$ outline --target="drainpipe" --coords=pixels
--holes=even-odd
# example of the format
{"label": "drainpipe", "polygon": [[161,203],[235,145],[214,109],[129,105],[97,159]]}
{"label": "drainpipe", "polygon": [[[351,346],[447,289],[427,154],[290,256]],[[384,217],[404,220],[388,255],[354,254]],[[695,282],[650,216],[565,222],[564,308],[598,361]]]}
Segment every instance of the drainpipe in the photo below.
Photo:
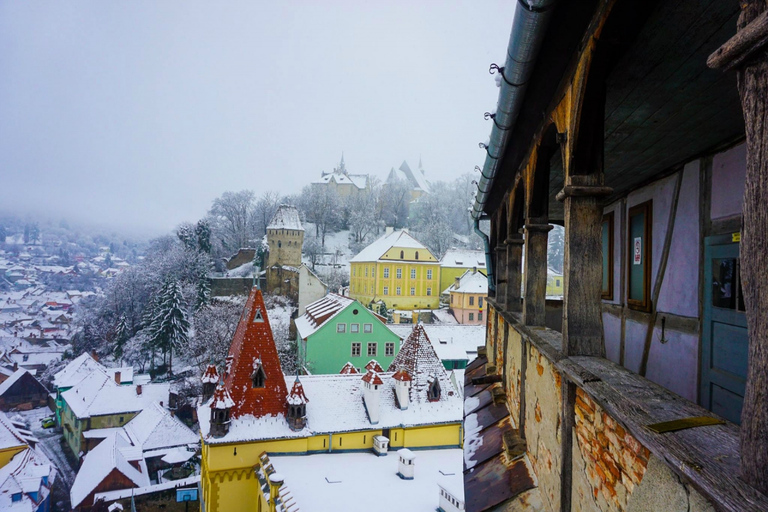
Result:
{"label": "drainpipe", "polygon": [[488,237],[479,230],[478,224],[495,177],[512,129],[521,109],[526,91],[556,0],[518,0],[516,8],[504,67],[498,70],[501,75],[499,97],[495,114],[492,116],[494,124],[486,148],[487,153],[471,214],[475,222],[475,231],[484,239],[489,288],[495,291],[495,285]]}
{"label": "drainpipe", "polygon": [[474,232],[479,235],[483,241],[484,247],[486,264],[488,285],[489,289],[495,292],[496,286],[494,275],[493,263],[490,252],[491,251],[489,238],[485,233],[480,230],[479,226],[480,218],[478,217],[474,219]]}

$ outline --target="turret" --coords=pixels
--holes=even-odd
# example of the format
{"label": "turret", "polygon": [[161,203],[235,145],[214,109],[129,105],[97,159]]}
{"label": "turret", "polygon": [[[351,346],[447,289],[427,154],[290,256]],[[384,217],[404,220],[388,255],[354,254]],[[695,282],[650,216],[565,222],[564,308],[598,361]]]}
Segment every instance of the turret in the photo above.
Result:
{"label": "turret", "polygon": [[219,375],[214,364],[209,364],[206,369],[201,379],[202,383],[203,398],[203,402],[207,402],[214,393],[216,386],[219,381]]}
{"label": "turret", "polygon": [[363,396],[364,404],[368,413],[368,416],[371,424],[378,424],[379,420],[379,409],[381,390],[383,383],[377,372],[369,369],[362,379],[363,383]]}
{"label": "turret", "polygon": [[210,421],[210,434],[214,437],[219,438],[224,436],[228,433],[230,424],[230,414],[231,408],[235,405],[229,393],[221,382],[219,384],[214,392],[212,401],[210,405],[211,414]]}
{"label": "turret", "polygon": [[305,427],[307,422],[306,415],[306,405],[309,400],[306,396],[298,375],[297,375],[292,388],[287,398],[287,405],[288,407],[287,418],[289,426],[293,431],[300,431]]}
{"label": "turret", "polygon": [[395,393],[398,405],[401,410],[407,410],[409,405],[410,391],[412,382],[412,378],[408,371],[401,367],[392,377],[395,384]]}

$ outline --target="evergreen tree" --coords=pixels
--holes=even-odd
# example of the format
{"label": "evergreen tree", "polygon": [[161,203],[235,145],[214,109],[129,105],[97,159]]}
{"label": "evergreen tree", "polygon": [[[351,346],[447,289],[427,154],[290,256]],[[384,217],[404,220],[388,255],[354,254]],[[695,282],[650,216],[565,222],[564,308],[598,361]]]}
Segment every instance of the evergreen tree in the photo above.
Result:
{"label": "evergreen tree", "polygon": [[178,351],[188,345],[188,335],[190,324],[188,319],[180,284],[175,280],[168,280],[161,291],[156,312],[157,321],[155,322],[154,339],[163,350],[169,354],[169,374],[172,374],[172,359],[174,350]]}
{"label": "evergreen tree", "polygon": [[129,338],[129,330],[127,324],[127,320],[124,314],[119,317],[118,323],[115,329],[114,339],[115,343],[114,354],[116,360],[120,361],[121,365],[125,344]]}
{"label": "evergreen tree", "polygon": [[207,254],[210,254],[212,249],[210,240],[211,232],[210,226],[208,222],[204,220],[199,220],[195,228],[195,232],[198,246],[198,250]]}
{"label": "evergreen tree", "polygon": [[197,292],[195,304],[195,311],[199,310],[205,306],[210,302],[210,284],[205,273],[199,276],[197,284]]}
{"label": "evergreen tree", "polygon": [[197,245],[195,231],[190,224],[185,223],[179,227],[176,234],[179,239],[187,250],[195,250]]}

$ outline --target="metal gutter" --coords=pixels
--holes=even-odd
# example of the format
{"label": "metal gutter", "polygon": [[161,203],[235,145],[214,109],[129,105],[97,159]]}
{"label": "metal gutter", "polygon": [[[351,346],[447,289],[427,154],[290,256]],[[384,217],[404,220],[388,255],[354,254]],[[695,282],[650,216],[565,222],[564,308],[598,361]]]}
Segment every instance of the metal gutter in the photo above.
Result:
{"label": "metal gutter", "polygon": [[543,38],[555,4],[558,0],[519,0],[515,13],[504,67],[498,70],[502,76],[500,83],[500,92],[496,112],[492,117],[494,123],[486,149],[487,154],[471,215],[476,221],[480,219],[501,159],[507,144],[510,132],[518,116]]}
{"label": "metal gutter", "polygon": [[[496,285],[494,265],[488,236],[480,230],[479,224],[490,189],[507,145],[509,134],[519,114],[529,80],[551,16],[552,10],[557,0],[519,0],[516,8],[504,67],[497,70],[501,75],[499,97],[495,113],[490,116],[494,123],[486,149],[487,154],[471,214],[474,221],[474,231],[483,239],[489,291],[495,291]],[[498,68],[492,66],[491,71]]]}

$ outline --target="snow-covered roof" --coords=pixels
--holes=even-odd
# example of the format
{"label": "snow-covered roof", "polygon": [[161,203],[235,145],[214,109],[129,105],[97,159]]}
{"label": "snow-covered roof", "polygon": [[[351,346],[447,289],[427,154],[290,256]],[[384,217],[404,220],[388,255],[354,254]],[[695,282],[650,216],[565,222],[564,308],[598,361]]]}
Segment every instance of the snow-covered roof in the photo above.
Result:
{"label": "snow-covered roof", "polygon": [[71,503],[74,508],[80,505],[112,471],[116,469],[132,482],[135,487],[149,486],[150,482],[149,476],[145,461],[140,456],[138,462],[139,470],[128,461],[136,461],[136,455],[129,441],[115,429],[115,433],[100,443],[86,455],[74,481],[70,493]]}
{"label": "snow-covered roof", "polygon": [[154,450],[162,448],[183,446],[198,443],[199,437],[177,418],[171,414],[157,403],[153,403],[132,419],[123,427],[133,444],[140,447],[144,451]]}
{"label": "snow-covered roof", "polygon": [[423,325],[417,324],[402,344],[399,352],[390,365],[388,371],[393,372],[402,368],[408,371],[413,380],[410,390],[411,407],[415,404],[427,402],[427,391],[432,380],[437,379],[441,389],[446,391],[441,393],[439,402],[448,401],[455,395],[450,394],[453,386],[443,365],[425,331]]}
{"label": "snow-covered roof", "polygon": [[[27,369],[19,368],[8,378],[0,384],[0,396],[4,395],[8,391],[25,373],[29,373]],[[44,389],[42,385],[39,386]]]}
{"label": "snow-covered roof", "polygon": [[326,184],[334,182],[340,185],[352,185],[361,190],[366,188],[368,180],[368,176],[359,174],[347,174],[338,172],[326,173],[318,179],[312,182],[315,184]]}
{"label": "snow-covered roof", "polygon": [[97,370],[92,372],[70,389],[62,393],[62,397],[75,415],[79,418],[85,418],[93,416],[117,414],[125,412],[138,412],[156,403],[168,404],[171,384],[163,383],[139,385],[118,385],[105,371]]}
{"label": "snow-covered roof", "polygon": [[485,255],[482,251],[477,251],[473,250],[452,248],[448,249],[440,261],[442,267],[477,268],[485,268],[486,264]]}
{"label": "snow-covered roof", "polygon": [[[463,490],[463,458],[461,449],[444,449],[440,450],[420,450],[416,461],[415,480],[403,480],[397,474],[399,461],[395,456],[375,457],[368,453],[329,453],[298,456],[271,456],[270,459],[274,467],[283,477],[298,508],[303,512],[325,512],[331,502],[335,512],[357,512],[363,502],[366,512],[417,511],[437,510],[439,502],[438,485],[452,489]],[[463,499],[463,492],[456,490],[457,498]],[[335,482],[331,486],[328,481]]]}
{"label": "snow-covered roof", "polygon": [[[300,337],[304,339],[314,334],[318,330],[328,321],[335,317],[351,304],[358,302],[353,299],[333,293],[327,295],[308,305],[304,314],[295,320],[296,329]],[[358,305],[362,308],[364,306]]]}
{"label": "snow-covered roof", "polygon": [[[449,347],[459,347],[467,353],[469,360],[473,360],[476,356],[478,346],[485,346],[486,329],[485,325],[446,325],[424,324],[423,327],[438,356],[442,359],[452,359],[452,357],[445,357],[453,354],[443,352],[454,350]],[[412,326],[408,325],[391,325],[390,329],[403,339],[409,336],[412,331]]]}
{"label": "snow-covered roof", "polygon": [[281,203],[266,229],[284,229],[304,231],[302,226],[297,208],[291,205],[282,204]]}
{"label": "snow-covered roof", "polygon": [[382,259],[386,252],[393,247],[402,248],[413,248],[425,251],[431,255],[429,249],[413,237],[405,230],[396,230],[391,233],[384,235],[370,244],[354,257],[349,262],[366,262],[391,261]]}
{"label": "snow-covered roof", "polygon": [[53,376],[53,385],[58,388],[72,387],[95,370],[105,370],[105,367],[99,363],[88,353],[83,353],[69,363],[60,371]]}
{"label": "snow-covered roof", "polygon": [[480,271],[466,270],[459,279],[458,287],[455,282],[448,287],[444,292],[445,294],[450,292],[457,293],[487,294],[488,290],[488,281],[486,276]]}
{"label": "snow-covered roof", "polygon": [[[321,434],[356,431],[370,429],[371,424],[362,399],[363,379],[360,374],[303,375],[300,380],[309,403],[306,407],[307,425],[303,430],[295,432],[290,429],[283,414],[255,417],[251,414],[230,421],[229,434],[217,439],[208,436],[210,425],[206,419],[210,417],[209,403],[198,408],[201,432],[207,443],[222,443],[281,438],[304,437]],[[380,387],[380,414],[377,428],[391,428],[460,422],[462,418],[463,399],[447,378],[441,380],[442,396],[440,401],[431,402],[426,399],[426,390],[423,398],[412,402],[407,410],[401,410],[395,400],[393,373],[377,374],[383,383]],[[292,384],[296,376],[285,376],[287,386]]]}

